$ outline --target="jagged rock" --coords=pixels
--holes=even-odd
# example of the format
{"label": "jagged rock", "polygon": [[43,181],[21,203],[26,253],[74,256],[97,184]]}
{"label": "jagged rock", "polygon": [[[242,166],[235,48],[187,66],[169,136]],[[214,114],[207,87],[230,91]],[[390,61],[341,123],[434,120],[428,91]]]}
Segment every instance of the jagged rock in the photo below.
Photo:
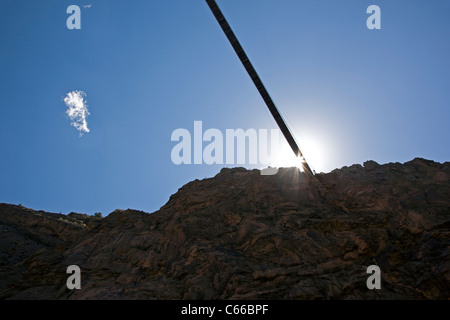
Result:
{"label": "jagged rock", "polygon": [[[224,169],[213,178],[192,181],[181,188],[160,210],[151,214],[134,210],[116,210],[103,219],[80,214],[63,215],[33,210],[11,204],[0,204],[0,298],[5,299],[399,299],[448,299],[450,291],[449,259],[450,237],[450,163],[438,163],[418,158],[403,164],[395,163],[381,165],[371,161],[317,175],[317,179],[309,178],[295,168],[280,169],[275,176],[261,176],[259,171],[240,168]],[[69,291],[66,286],[66,267],[75,264],[82,270],[82,289]],[[366,288],[367,266],[376,264],[382,270],[382,290],[370,290]]]}

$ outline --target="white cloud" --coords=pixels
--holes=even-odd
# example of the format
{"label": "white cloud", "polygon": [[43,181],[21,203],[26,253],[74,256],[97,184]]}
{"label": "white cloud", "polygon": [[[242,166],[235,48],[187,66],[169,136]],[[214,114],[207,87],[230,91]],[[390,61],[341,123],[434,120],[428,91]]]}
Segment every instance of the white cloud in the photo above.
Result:
{"label": "white cloud", "polygon": [[88,129],[86,118],[90,113],[89,113],[87,104],[85,100],[86,94],[82,91],[75,90],[66,94],[68,95],[63,99],[67,107],[66,113],[72,122],[70,124],[80,131],[80,136],[91,131]]}
{"label": "white cloud", "polygon": [[85,8],[91,8],[92,4],[89,4],[87,5],[82,6]]}

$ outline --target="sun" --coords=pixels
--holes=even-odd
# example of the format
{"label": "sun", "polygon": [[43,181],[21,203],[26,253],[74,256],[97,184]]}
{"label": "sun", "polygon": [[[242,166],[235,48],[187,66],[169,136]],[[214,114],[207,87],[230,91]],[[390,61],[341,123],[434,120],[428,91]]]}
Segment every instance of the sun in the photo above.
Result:
{"label": "sun", "polygon": [[271,166],[279,168],[284,167],[296,167],[302,169],[302,162],[300,158],[296,156],[291,148],[288,144],[287,142],[283,142],[280,146],[276,153],[276,154],[273,155],[272,159]]}
{"label": "sun", "polygon": [[275,152],[272,156],[270,166],[279,168],[284,167],[296,167],[303,171],[302,162],[306,160],[311,168],[317,172],[317,168],[318,169],[322,170],[325,162],[325,151],[321,144],[317,139],[313,139],[309,137],[304,137],[298,142],[304,157],[304,158],[297,157],[289,145],[286,140],[280,140],[279,146]]}

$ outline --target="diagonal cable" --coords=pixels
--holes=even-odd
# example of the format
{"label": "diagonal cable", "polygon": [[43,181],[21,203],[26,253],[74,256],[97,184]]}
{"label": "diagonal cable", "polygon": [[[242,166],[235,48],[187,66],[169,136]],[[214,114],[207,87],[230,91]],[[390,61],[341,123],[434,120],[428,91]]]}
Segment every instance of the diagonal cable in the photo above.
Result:
{"label": "diagonal cable", "polygon": [[295,155],[301,159],[303,170],[310,175],[315,175],[303,155],[297,143],[288,128],[286,124],[267,91],[245,52],[217,4],[215,0],[206,0],[206,1],[219,24],[249,75],[263,99],[276,122],[293,151]]}

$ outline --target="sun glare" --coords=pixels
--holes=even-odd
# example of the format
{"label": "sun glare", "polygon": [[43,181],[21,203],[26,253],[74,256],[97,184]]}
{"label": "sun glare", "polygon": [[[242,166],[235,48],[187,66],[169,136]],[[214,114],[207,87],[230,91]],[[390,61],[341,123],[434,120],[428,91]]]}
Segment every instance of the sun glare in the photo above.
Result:
{"label": "sun glare", "polygon": [[[324,171],[325,155],[324,150],[320,143],[315,140],[306,137],[298,141],[299,145],[306,160],[312,169],[318,172]],[[284,167],[299,167],[303,172],[302,165],[302,158],[296,157],[289,145],[286,141],[281,141],[279,149],[276,155],[273,156],[271,166],[279,168]]]}
{"label": "sun glare", "polygon": [[283,167],[295,167],[302,168],[301,159],[295,156],[295,154],[287,143],[288,142],[283,142],[285,143],[282,143],[279,150],[276,155],[273,156],[272,166],[280,168]]}

